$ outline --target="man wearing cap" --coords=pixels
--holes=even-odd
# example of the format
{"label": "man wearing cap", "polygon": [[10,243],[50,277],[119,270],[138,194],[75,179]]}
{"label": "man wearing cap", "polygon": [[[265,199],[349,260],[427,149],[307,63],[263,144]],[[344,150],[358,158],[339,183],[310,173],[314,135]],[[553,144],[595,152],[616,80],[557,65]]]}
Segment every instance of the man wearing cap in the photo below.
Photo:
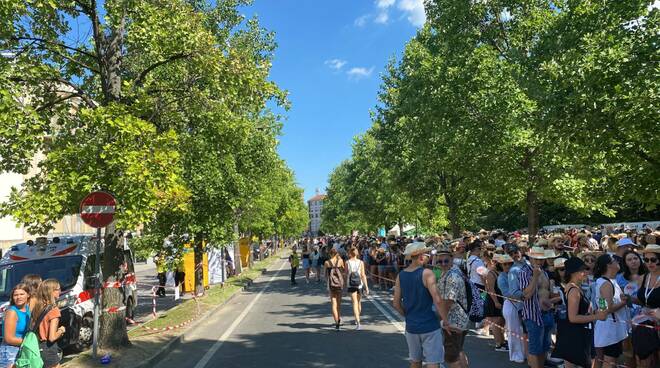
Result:
{"label": "man wearing cap", "polygon": [[617,253],[612,256],[619,264],[622,268],[624,263],[623,256],[628,250],[633,250],[636,245],[629,237],[625,237],[617,241],[617,245],[616,252]]}
{"label": "man wearing cap", "polygon": [[393,306],[401,315],[405,317],[406,329],[405,335],[409,351],[410,368],[421,368],[424,361],[427,367],[439,368],[444,359],[443,339],[438,316],[431,307],[435,305],[436,311],[440,311],[440,299],[436,287],[436,279],[434,273],[429,269],[424,268],[430,257],[429,253],[431,249],[423,242],[414,242],[406,246],[404,255],[411,260],[411,264],[400,272],[396,279],[394,289]]}

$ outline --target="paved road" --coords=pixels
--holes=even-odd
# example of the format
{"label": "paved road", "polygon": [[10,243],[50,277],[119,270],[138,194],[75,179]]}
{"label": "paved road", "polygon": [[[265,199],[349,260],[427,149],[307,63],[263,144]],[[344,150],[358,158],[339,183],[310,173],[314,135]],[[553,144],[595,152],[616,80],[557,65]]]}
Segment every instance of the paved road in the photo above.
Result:
{"label": "paved road", "polygon": [[[138,299],[135,314],[135,320],[138,322],[145,322],[152,319],[152,287],[158,284],[156,273],[156,269],[154,264],[138,264],[136,267],[136,275],[138,282]],[[178,301],[174,301],[173,290],[167,288],[166,293],[166,297],[156,299],[157,305],[157,313],[161,313],[166,311],[188,299],[192,297],[188,294],[184,295]]]}
{"label": "paved road", "polygon": [[[256,281],[252,288],[240,294],[218,312],[189,333],[183,343],[168,354],[157,366],[162,368],[247,367],[407,367],[407,347],[402,333],[403,323],[388,305],[388,300],[365,301],[363,305],[363,331],[353,331],[350,305],[346,297],[342,310],[344,316],[342,330],[338,332],[334,331],[327,298],[323,286],[315,283],[305,284],[304,279],[299,278],[296,288],[289,285],[288,263],[282,259]],[[491,339],[470,335],[467,339],[466,348],[472,367],[523,367],[508,362],[506,353],[494,352]]]}

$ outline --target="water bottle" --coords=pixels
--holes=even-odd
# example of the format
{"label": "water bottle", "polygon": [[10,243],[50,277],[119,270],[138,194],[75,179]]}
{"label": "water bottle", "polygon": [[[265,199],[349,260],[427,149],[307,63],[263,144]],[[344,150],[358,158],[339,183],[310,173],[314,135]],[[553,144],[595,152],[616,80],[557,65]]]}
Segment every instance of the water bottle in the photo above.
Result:
{"label": "water bottle", "polygon": [[600,310],[607,310],[607,301],[602,297],[601,296],[598,300],[598,306]]}
{"label": "water bottle", "polygon": [[107,354],[100,358],[100,360],[101,364],[105,365],[110,364],[111,360],[111,358],[110,354]]}

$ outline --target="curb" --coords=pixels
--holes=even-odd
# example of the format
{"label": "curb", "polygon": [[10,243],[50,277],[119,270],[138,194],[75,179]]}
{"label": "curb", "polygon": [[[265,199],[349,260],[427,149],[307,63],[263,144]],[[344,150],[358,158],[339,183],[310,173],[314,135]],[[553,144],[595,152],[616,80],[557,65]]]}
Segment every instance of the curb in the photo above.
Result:
{"label": "curb", "polygon": [[[209,315],[216,312],[227,304],[253,284],[253,280],[236,292],[223,302],[200,316],[195,322],[191,323],[187,329],[179,336],[171,340],[162,347],[160,348],[158,352],[135,367],[136,368],[144,368],[153,367],[160,363],[166,355],[185,341],[186,334],[195,328]],[[261,270],[261,276],[269,269]]]}

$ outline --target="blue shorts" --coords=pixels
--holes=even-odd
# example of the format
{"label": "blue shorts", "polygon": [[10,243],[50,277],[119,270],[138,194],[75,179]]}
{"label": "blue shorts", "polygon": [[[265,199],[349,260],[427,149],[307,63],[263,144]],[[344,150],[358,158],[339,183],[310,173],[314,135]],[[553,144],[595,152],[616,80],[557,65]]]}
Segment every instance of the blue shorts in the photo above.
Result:
{"label": "blue shorts", "polygon": [[539,326],[536,322],[528,319],[524,319],[523,322],[527,330],[528,340],[528,350],[530,355],[543,355],[550,350],[551,342],[550,335],[554,325],[554,318],[552,312],[543,312],[542,316],[543,326]]}
{"label": "blue shorts", "polygon": [[409,358],[411,362],[423,362],[427,364],[439,364],[444,362],[444,353],[442,329],[438,329],[429,333],[419,334],[410,333],[406,331],[405,335],[409,351]]}
{"label": "blue shorts", "polygon": [[6,367],[14,363],[19,350],[19,346],[14,346],[2,343],[0,346],[0,367]]}

